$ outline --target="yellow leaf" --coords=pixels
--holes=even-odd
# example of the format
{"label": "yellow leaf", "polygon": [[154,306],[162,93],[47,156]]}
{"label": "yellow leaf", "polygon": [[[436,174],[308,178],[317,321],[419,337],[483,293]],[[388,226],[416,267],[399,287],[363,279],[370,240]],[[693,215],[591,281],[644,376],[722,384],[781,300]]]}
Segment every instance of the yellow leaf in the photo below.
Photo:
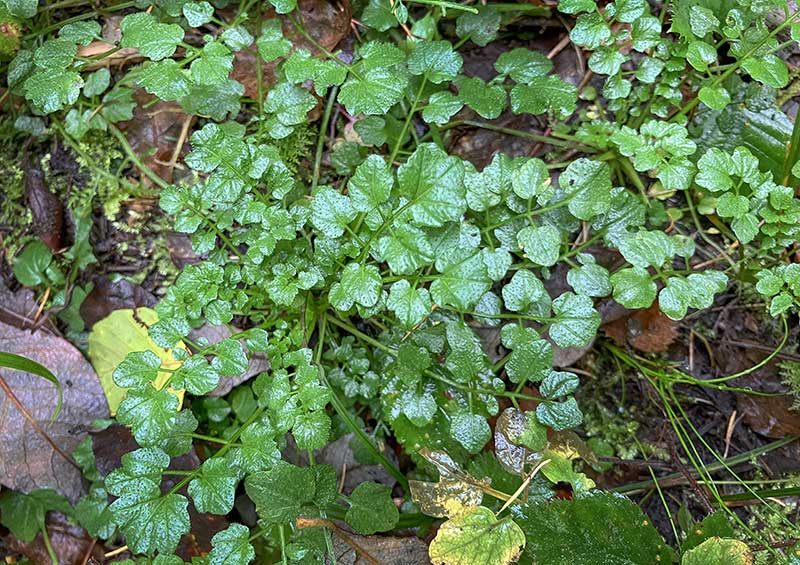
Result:
{"label": "yellow leaf", "polygon": [[[170,351],[157,346],[148,335],[148,327],[158,321],[158,316],[154,310],[147,308],[137,308],[135,317],[133,309],[116,310],[93,326],[88,341],[88,356],[99,378],[107,399],[111,415],[115,414],[118,407],[126,395],[127,389],[118,386],[113,382],[112,374],[121,361],[131,352],[142,351],[153,351],[162,361],[162,367],[173,370],[179,368],[182,362],[174,360]],[[154,384],[159,389],[170,376],[170,372],[160,372]],[[171,391],[179,398],[179,410],[182,403],[184,391]],[[177,346],[185,350],[185,345],[181,342]]]}

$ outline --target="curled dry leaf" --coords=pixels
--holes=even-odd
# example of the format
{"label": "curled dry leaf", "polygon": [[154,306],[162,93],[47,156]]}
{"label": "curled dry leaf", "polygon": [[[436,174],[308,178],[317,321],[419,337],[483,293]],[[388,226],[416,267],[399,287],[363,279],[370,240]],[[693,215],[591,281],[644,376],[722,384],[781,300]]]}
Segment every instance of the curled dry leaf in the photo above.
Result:
{"label": "curled dry leaf", "polygon": [[74,502],[84,491],[80,471],[68,455],[86,435],[89,427],[95,419],[108,417],[108,407],[99,381],[91,366],[77,349],[64,339],[41,332],[31,333],[0,322],[0,350],[24,356],[45,366],[60,379],[63,389],[63,407],[56,421],[50,421],[58,399],[54,386],[40,377],[17,371],[0,369],[0,375],[7,386],[0,393],[1,418],[0,423],[0,481],[6,487],[24,492],[39,488],[51,488]]}

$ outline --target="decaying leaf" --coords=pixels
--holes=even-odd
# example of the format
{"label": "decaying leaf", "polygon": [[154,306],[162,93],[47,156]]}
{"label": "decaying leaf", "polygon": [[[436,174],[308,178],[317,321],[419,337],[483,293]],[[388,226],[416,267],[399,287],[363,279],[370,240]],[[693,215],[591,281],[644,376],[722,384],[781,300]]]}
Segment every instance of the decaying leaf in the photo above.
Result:
{"label": "decaying leaf", "polygon": [[337,536],[333,537],[334,551],[336,555],[337,563],[344,565],[372,565],[373,561],[368,560],[367,555],[383,565],[421,565],[429,563],[427,546],[424,541],[416,537],[376,536],[378,535],[369,536],[349,535],[350,541],[357,545],[361,553]]}
{"label": "decaying leaf", "polygon": [[[534,451],[522,443],[521,438],[530,428],[529,418],[521,411],[514,408],[507,408],[497,420],[494,433],[495,453],[499,462],[510,473],[521,476],[525,475],[525,467],[534,465],[542,459],[540,451]],[[546,447],[547,440],[543,427],[540,427],[544,441],[540,448]]]}
{"label": "decaying leaf", "polygon": [[471,476],[462,470],[458,464],[444,452],[435,452],[424,449],[419,453],[439,471],[440,478],[437,483],[413,480],[409,481],[412,499],[424,514],[436,517],[445,517],[456,516],[480,505],[483,497],[483,491],[481,487],[488,487],[489,483]]}
{"label": "decaying leaf", "polygon": [[718,537],[712,537],[683,555],[681,565],[753,565],[753,556],[747,544],[741,541],[733,539],[725,539]]}
{"label": "decaying leaf", "polygon": [[83,484],[79,469],[72,461],[69,454],[86,435],[90,425],[95,419],[108,417],[108,407],[98,378],[91,366],[77,349],[64,339],[41,332],[31,333],[0,322],[0,350],[24,356],[45,366],[61,380],[63,391],[63,407],[56,422],[50,422],[58,397],[54,386],[40,377],[17,371],[0,369],[0,375],[9,389],[0,392],[0,404],[2,408],[0,423],[0,481],[5,487],[26,492],[39,488],[51,488],[73,501],[83,493]]}
{"label": "decaying leaf", "polygon": [[[95,324],[89,337],[88,353],[106,396],[111,414],[115,414],[118,407],[126,395],[126,390],[115,384],[112,376],[115,369],[128,353],[140,351],[152,351],[161,359],[163,368],[177,369],[181,364],[173,358],[170,352],[158,346],[150,339],[147,328],[158,320],[156,312],[148,308],[117,310],[101,321]],[[172,373],[161,372],[155,382],[156,387],[162,385]],[[178,391],[177,395],[182,401],[184,391]]]}
{"label": "decaying leaf", "polygon": [[498,520],[494,513],[486,507],[478,506],[471,511],[452,518],[443,524],[429,547],[429,554],[433,563],[437,565],[504,565],[517,560],[526,542],[524,533],[512,519],[508,518]]}

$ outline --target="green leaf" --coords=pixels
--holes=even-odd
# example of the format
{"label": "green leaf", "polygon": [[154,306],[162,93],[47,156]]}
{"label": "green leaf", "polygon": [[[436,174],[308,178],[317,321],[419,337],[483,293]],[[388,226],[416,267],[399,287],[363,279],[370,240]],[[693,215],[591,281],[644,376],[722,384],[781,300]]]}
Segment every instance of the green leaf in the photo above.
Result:
{"label": "green leaf", "polygon": [[689,25],[693,34],[700,38],[704,38],[707,34],[717,30],[720,23],[712,10],[702,5],[694,5],[689,8]]}
{"label": "green leaf", "polygon": [[608,40],[611,36],[611,31],[609,26],[603,17],[597,13],[589,13],[580,15],[570,33],[570,37],[575,44],[590,49],[595,49]]}
{"label": "green leaf", "polygon": [[247,48],[253,43],[254,38],[244,26],[238,25],[227,29],[220,35],[220,39],[230,48],[234,51],[237,52]]}
{"label": "green leaf", "polygon": [[369,212],[388,200],[395,182],[393,174],[383,157],[379,155],[369,155],[356,169],[353,175],[348,182],[348,192],[353,208],[359,212]]}
{"label": "green leaf", "polygon": [[575,14],[583,12],[590,12],[595,10],[596,4],[595,0],[559,0],[558,6],[558,10],[563,13],[570,14]]}
{"label": "green leaf", "polygon": [[517,236],[518,243],[523,250],[525,254],[533,263],[544,266],[551,266],[556,264],[560,255],[561,240],[561,236],[558,230],[551,225],[548,224],[536,227],[528,227],[521,229]]}
{"label": "green leaf", "polygon": [[701,41],[697,40],[690,43],[687,52],[687,60],[697,71],[706,72],[708,68],[708,65],[716,61],[717,56],[716,51],[713,46]]}
{"label": "green leaf", "polygon": [[516,83],[527,83],[535,78],[544,76],[553,69],[553,63],[542,53],[531,51],[528,49],[519,47],[505,52],[500,55],[494,63],[494,67],[497,72],[502,75],[509,75]]}
{"label": "green leaf", "polygon": [[115,123],[132,119],[133,115],[133,109],[137,106],[133,99],[133,91],[129,88],[115,86],[108,92],[104,96],[102,100],[102,106],[100,113],[107,122]]}
{"label": "green leaf", "polygon": [[49,511],[54,510],[67,514],[71,513],[69,502],[62,496],[50,489],[34,490],[27,494],[11,491],[6,491],[0,501],[0,522],[9,529],[14,536],[23,542],[29,543],[33,541],[40,530],[44,528],[46,515]]}
{"label": "green leaf", "polygon": [[189,72],[181,67],[178,63],[171,59],[145,65],[137,76],[137,83],[148,92],[165,101],[176,100],[188,95],[190,91],[190,79]]}
{"label": "green leaf", "polygon": [[712,537],[702,543],[684,554],[681,560],[681,565],[751,565],[753,562],[753,556],[748,545],[741,541],[734,539],[725,539],[717,537]]}
{"label": "green leaf", "polygon": [[311,221],[315,227],[328,237],[340,237],[344,232],[346,226],[356,218],[357,212],[352,205],[350,197],[341,194],[329,187],[321,187],[315,195],[311,206],[312,212]]}
{"label": "green leaf", "polygon": [[38,6],[38,0],[3,0],[4,3],[11,15],[21,18],[31,18],[36,14]]}
{"label": "green leaf", "polygon": [[187,499],[179,494],[169,494],[162,496],[158,488],[147,484],[127,491],[112,503],[109,508],[114,520],[125,537],[130,550],[134,553],[142,553],[151,555],[156,552],[170,554],[174,552],[182,535],[188,532],[190,524]]}
{"label": "green leaf", "polygon": [[594,52],[589,59],[588,64],[590,69],[597,74],[612,75],[616,75],[619,71],[622,64],[626,61],[626,57],[614,47],[599,47]]}
{"label": "green leaf", "polygon": [[491,438],[492,433],[486,418],[477,414],[463,413],[455,414],[451,419],[450,435],[470,453],[477,453],[482,450],[485,445]]}
{"label": "green leaf", "polygon": [[565,82],[559,77],[550,75],[541,77],[534,77],[525,84],[518,84],[511,89],[511,107],[514,114],[527,113],[535,115],[541,114],[549,110],[554,110],[563,119],[575,112],[577,99],[577,88]]}
{"label": "green leaf", "polygon": [[541,339],[533,328],[526,328],[520,329],[510,324],[506,324],[501,331],[502,345],[512,350],[511,354],[505,366],[506,373],[511,381],[518,384],[522,382],[530,381],[537,382],[546,376],[551,371],[553,359],[553,347],[548,341]]}
{"label": "green leaf", "polygon": [[451,80],[456,77],[461,68],[463,61],[461,55],[454,51],[452,45],[447,41],[419,41],[414,44],[414,48],[408,59],[408,70],[413,75],[424,75],[428,81],[437,84]]}
{"label": "green leaf", "polygon": [[3,367],[26,372],[44,378],[56,386],[58,397],[55,409],[51,417],[51,421],[55,422],[61,411],[63,397],[63,393],[61,384],[57,377],[48,369],[42,365],[25,357],[10,353],[0,352],[0,367]]}
{"label": "green leaf", "polygon": [[594,338],[601,322],[599,313],[594,309],[592,300],[588,296],[576,295],[570,292],[566,292],[553,301],[552,306],[555,320],[550,327],[549,332],[551,337],[559,347],[586,347]]}
{"label": "green leaf", "polygon": [[751,57],[744,60],[741,66],[755,80],[767,86],[775,88],[783,88],[788,84],[789,80],[788,70],[784,61],[777,56],[772,54],[768,54],[755,57]]}
{"label": "green leaf", "polygon": [[580,425],[583,419],[583,415],[579,408],[576,400],[572,396],[565,401],[561,402],[542,403],[537,406],[536,413],[537,419],[543,424],[549,426],[555,430],[560,431],[572,428]]}
{"label": "green leaf", "polygon": [[122,33],[122,38],[120,44],[121,48],[137,48],[141,55],[154,61],[158,61],[173,55],[177,46],[184,39],[184,31],[179,25],[159,23],[151,14],[144,12],[138,12],[124,17],[119,25]]}
{"label": "green leaf", "polygon": [[262,27],[261,33],[256,42],[257,48],[260,56],[266,62],[270,62],[280,57],[287,55],[291,49],[292,43],[283,37],[280,19],[270,19],[265,21]]}
{"label": "green leaf", "polygon": [[611,191],[612,187],[609,168],[608,164],[583,158],[579,158],[571,163],[562,174],[559,179],[559,183],[562,189],[566,191],[570,198],[568,206],[570,212],[580,220],[589,220],[598,215],[606,213],[611,207]]}
{"label": "green leaf", "polygon": [[438,227],[449,221],[458,221],[466,210],[465,188],[463,183],[464,173],[464,166],[458,157],[447,155],[439,146],[429,143],[419,145],[412,155],[398,170],[399,194],[409,200],[408,211],[413,222],[420,226]]}
{"label": "green leaf", "polygon": [[593,256],[591,262],[586,262],[580,267],[572,268],[567,274],[567,281],[578,294],[594,297],[601,297],[609,295],[612,291],[608,270],[601,266],[594,263]]}
{"label": "green leaf", "polygon": [[133,434],[139,444],[145,446],[155,445],[169,437],[176,422],[179,400],[175,395],[163,389],[158,391],[150,385],[129,390],[127,395],[120,405],[117,411],[117,420],[121,423],[130,427]]}
{"label": "green leaf", "polygon": [[79,21],[68,23],[59,29],[58,37],[67,41],[85,46],[89,45],[93,40],[100,37],[101,31],[100,23],[93,21]]}
{"label": "green leaf", "polygon": [[361,16],[361,21],[366,25],[380,32],[384,32],[393,27],[397,27],[398,22],[392,10],[392,5],[389,0],[370,0],[367,6],[365,6]]}
{"label": "green leaf", "polygon": [[190,2],[183,5],[182,10],[183,14],[187,21],[190,27],[195,28],[203,26],[211,21],[214,13],[214,7],[208,2],[204,0],[200,2]]}
{"label": "green leaf", "polygon": [[208,556],[208,561],[209,565],[221,565],[244,564],[250,563],[255,557],[255,551],[249,540],[250,532],[246,526],[236,523],[231,523],[228,528],[215,534],[211,541],[212,549]]}
{"label": "green leaf", "polygon": [[303,505],[311,501],[315,493],[315,475],[312,469],[297,466],[281,461],[270,470],[249,475],[245,481],[246,493],[255,504],[258,515],[268,523],[280,524],[294,521],[300,514]]}
{"label": "green leaf", "polygon": [[401,100],[408,82],[408,76],[404,68],[399,65],[404,62],[405,56],[402,51],[390,44],[378,42],[370,42],[359,48],[360,61],[354,65],[348,78],[341,88],[338,98],[350,114],[384,115],[389,109]]}
{"label": "green leaf", "polygon": [[274,6],[277,13],[282,14],[287,14],[293,11],[297,6],[297,0],[268,0]]}
{"label": "green leaf", "polygon": [[100,95],[107,89],[110,83],[110,70],[103,68],[87,76],[85,80],[83,90],[84,96],[89,97]]}
{"label": "green leaf", "polygon": [[503,300],[507,309],[516,312],[521,312],[526,313],[532,308],[530,307],[539,305],[546,300],[547,294],[543,284],[532,272],[526,269],[520,269],[515,272],[510,282],[503,287],[502,292]]}
{"label": "green leaf", "polygon": [[452,117],[463,108],[463,102],[449,91],[443,91],[432,94],[429,99],[428,103],[422,110],[422,116],[426,123],[444,124],[448,122]]}
{"label": "green leaf", "polygon": [[431,311],[432,305],[428,290],[424,288],[413,288],[407,280],[401,279],[391,285],[387,306],[397,317],[406,329],[410,329],[422,321]]}
{"label": "green leaf", "polygon": [[624,307],[633,309],[638,308],[648,308],[656,298],[657,288],[646,269],[637,266],[637,267],[622,269],[611,275],[610,280],[613,287],[613,299]]}
{"label": "green leaf", "polygon": [[152,448],[142,448],[124,454],[121,460],[123,465],[107,474],[105,481],[105,487],[111,495],[122,496],[129,492],[137,493],[146,488],[158,489],[161,485],[162,475],[170,463],[170,458],[162,449]]}
{"label": "green leaf", "polygon": [[578,376],[570,372],[556,371],[552,371],[542,381],[539,387],[540,393],[546,398],[553,399],[565,396],[575,391],[580,383]]}
{"label": "green leaf", "polygon": [[599,563],[609,563],[635,565],[649,565],[673,562],[673,553],[638,506],[622,496],[610,493],[596,492],[584,494],[572,500],[559,500],[521,506],[514,514],[528,541],[525,551],[525,558],[542,563],[570,563],[574,565],[593,565]]}
{"label": "green leaf", "polygon": [[501,14],[490,6],[481,6],[477,14],[473,13],[465,12],[458,16],[456,23],[456,33],[459,38],[469,38],[477,45],[482,47],[494,40],[500,27],[501,19]]}
{"label": "green leaf", "polygon": [[345,515],[345,520],[358,534],[367,535],[392,530],[396,525],[399,519],[399,513],[391,497],[391,487],[371,482],[364,482],[354,489],[349,498],[350,506]]}
{"label": "green leaf", "polygon": [[437,258],[435,264],[436,270],[440,273],[430,286],[431,297],[438,306],[446,306],[451,305],[461,310],[468,310],[475,304],[491,286],[491,281],[481,255],[477,250],[464,248],[451,248]]}
{"label": "green leaf", "polygon": [[29,287],[35,287],[46,283],[48,279],[46,271],[52,262],[53,256],[51,251],[42,241],[37,239],[26,246],[20,254],[15,259],[13,265],[14,277],[22,284]]}
{"label": "green leaf", "polygon": [[698,97],[705,105],[714,110],[723,110],[731,101],[730,93],[722,86],[713,87],[705,86],[698,91]]}
{"label": "green leaf", "polygon": [[648,10],[648,5],[646,0],[616,0],[614,4],[616,9],[616,16],[617,20],[626,23],[633,23],[644,15]]}
{"label": "green leaf", "polygon": [[311,93],[300,87],[287,83],[280,83],[271,89],[267,95],[264,107],[265,111],[274,115],[266,123],[271,136],[276,139],[282,139],[293,131],[293,126],[307,122],[307,113],[317,105],[317,101]]}
{"label": "green leaf", "polygon": [[302,450],[311,450],[323,448],[329,441],[331,429],[331,421],[328,415],[322,410],[297,415],[292,430],[292,434],[296,441],[298,448]]}
{"label": "green leaf", "polygon": [[342,272],[340,281],[332,285],[329,296],[330,303],[340,311],[348,311],[355,303],[368,308],[374,306],[380,297],[382,282],[379,269],[373,265],[364,266],[357,263],[349,263]]}
{"label": "green leaf", "polygon": [[461,75],[454,82],[458,89],[458,98],[482,117],[486,119],[494,119],[500,116],[507,104],[507,95],[505,89],[500,85],[487,85],[483,80],[478,77],[468,77]]}
{"label": "green leaf", "polygon": [[205,44],[201,52],[200,57],[192,61],[190,68],[190,75],[195,84],[200,85],[218,85],[226,82],[229,74],[233,67],[233,55],[229,48],[222,43],[216,41],[212,41]]}
{"label": "green leaf", "polygon": [[392,272],[399,274],[412,274],[417,270],[431,263],[434,259],[432,247],[424,231],[418,228],[405,224],[400,224],[378,240],[376,247],[379,254],[389,265]]}
{"label": "green leaf", "polygon": [[526,537],[518,525],[510,517],[499,520],[491,510],[482,506],[477,506],[472,510],[449,519],[440,526],[436,536],[429,546],[429,554],[432,562],[447,565],[504,565],[516,561],[526,543]]}
{"label": "green leaf", "polygon": [[214,457],[204,461],[200,469],[200,475],[188,484],[188,493],[191,497],[198,512],[224,515],[230,512],[233,507],[236,488],[239,478],[239,472],[234,468],[230,467],[223,458]]}
{"label": "green leaf", "polygon": [[45,114],[57,111],[76,102],[79,96],[83,83],[81,76],[76,72],[60,69],[47,69],[33,74],[24,81],[23,88],[26,97],[37,110]]}
{"label": "green leaf", "polygon": [[118,386],[127,388],[137,386],[146,385],[155,380],[158,376],[161,360],[156,354],[151,351],[138,351],[128,353],[126,356],[113,372],[112,377],[114,381]]}
{"label": "green leaf", "polygon": [[219,383],[220,377],[219,373],[214,369],[202,355],[194,355],[182,363],[179,369],[174,373],[170,382],[172,387],[179,388],[184,388],[193,395],[203,395],[215,389]]}

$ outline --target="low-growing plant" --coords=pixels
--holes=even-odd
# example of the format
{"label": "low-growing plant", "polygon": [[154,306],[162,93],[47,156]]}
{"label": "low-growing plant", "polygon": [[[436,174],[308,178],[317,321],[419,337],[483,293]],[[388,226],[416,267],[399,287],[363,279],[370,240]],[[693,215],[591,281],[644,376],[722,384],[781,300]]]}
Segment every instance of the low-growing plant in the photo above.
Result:
{"label": "low-growing plant", "polygon": [[[19,539],[33,539],[49,510],[66,512],[97,539],[123,538],[131,554],[170,564],[181,536],[191,531],[189,503],[199,512],[231,516],[240,484],[256,508],[258,526],[235,523],[214,536],[208,563],[248,563],[263,539],[284,563],[335,561],[336,520],[362,536],[440,523],[428,550],[433,563],[748,563],[750,547],[715,530],[671,548],[631,500],[596,489],[586,470],[599,462],[574,431],[582,423],[578,373],[554,367],[554,351],[591,346],[602,321],[598,303],[612,300],[630,310],[657,307],[673,321],[712,305],[716,295],[737,284],[753,284],[769,301],[769,314],[781,317],[799,304],[800,273],[790,258],[800,230],[797,153],[797,131],[775,105],[776,93],[789,84],[789,72],[778,52],[797,41],[800,27],[787,2],[673,2],[562,0],[552,9],[526,4],[377,0],[362,4],[354,46],[333,52],[321,44],[294,1],[240,2],[137,1],[81,10],[60,22],[34,0],[5,0],[7,11],[30,30],[7,68],[8,90],[57,134],[76,142],[93,130],[109,132],[144,181],[158,189],[161,207],[203,260],[185,268],[158,303],[150,337],[180,363],[171,370],[151,351],[132,352],[114,371],[114,383],[128,390],[114,417],[130,429],[140,448],[123,456],[121,467],[101,478],[89,448],[76,455],[92,487],[73,510],[54,494],[7,495],[1,502],[2,521]],[[198,118],[181,181],[169,184],[144,164],[117,125],[132,118],[137,88]],[[586,54],[597,87],[562,80],[547,55],[520,45],[501,52],[483,79],[467,70],[461,50],[495,43],[504,26],[559,12],[571,20],[569,40]],[[545,158],[495,153],[483,169],[447,150],[447,133],[461,127],[482,128],[551,147]],[[366,481],[345,495],[337,487],[337,469],[315,462],[315,453],[345,433],[354,434],[353,450],[385,468],[396,487]],[[672,386],[727,386],[648,366],[619,350],[616,357],[638,370],[658,388],[681,437],[693,438]],[[13,261],[17,279],[28,286],[58,284],[49,251],[30,244]],[[231,411],[229,401],[203,398],[223,380],[241,376],[257,353],[270,362]],[[98,14],[121,14],[118,44],[100,55],[82,56],[79,49],[102,37]],[[253,100],[231,76],[239,52],[256,58],[258,94]],[[204,462],[163,487],[171,460],[201,446]],[[242,329],[216,343],[189,339],[192,328],[235,324]],[[549,123],[546,134],[491,123],[507,113]],[[95,65],[121,49],[135,49],[141,62],[122,71]],[[308,162],[286,162],[280,141],[294,135]],[[304,133],[314,111],[318,130],[310,146]],[[573,500],[557,500],[555,485],[569,485]],[[262,63],[274,66],[275,83],[264,84]],[[764,15],[777,9],[780,23],[767,27]],[[698,254],[698,243],[718,251],[718,258]],[[332,130],[350,132],[335,144],[328,141]],[[197,399],[182,406],[178,390]]]}

